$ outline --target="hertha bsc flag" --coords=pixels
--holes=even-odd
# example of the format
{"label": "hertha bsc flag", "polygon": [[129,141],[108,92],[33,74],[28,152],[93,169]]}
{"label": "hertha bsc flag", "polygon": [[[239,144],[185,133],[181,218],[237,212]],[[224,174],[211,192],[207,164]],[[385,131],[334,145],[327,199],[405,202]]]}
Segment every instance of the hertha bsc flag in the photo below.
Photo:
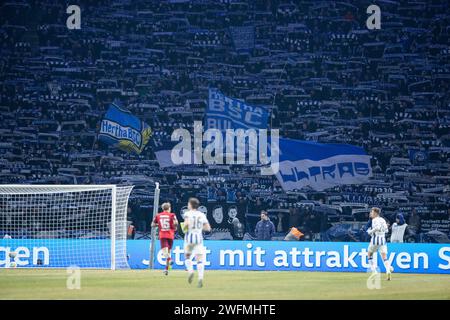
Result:
{"label": "hertha bsc flag", "polygon": [[370,156],[366,154],[363,148],[346,144],[325,144],[307,141],[284,139],[280,138],[279,145],[280,151],[279,170],[277,177],[281,185],[284,190],[290,190],[306,188],[310,188],[314,190],[321,191],[335,186],[349,184],[360,184],[366,182],[371,175]]}
{"label": "hertha bsc flag", "polygon": [[268,125],[269,112],[265,108],[257,106],[251,106],[240,100],[227,97],[216,89],[210,88],[209,93],[208,105],[205,117],[205,129],[217,129],[221,130],[232,129],[267,129]]}
{"label": "hertha bsc flag", "polygon": [[129,111],[120,107],[116,104],[112,103],[106,113],[101,123],[99,135],[99,140],[107,144],[116,146],[118,148],[127,152],[133,152],[140,154],[149,140],[151,135],[151,129],[146,123],[135,116]]}

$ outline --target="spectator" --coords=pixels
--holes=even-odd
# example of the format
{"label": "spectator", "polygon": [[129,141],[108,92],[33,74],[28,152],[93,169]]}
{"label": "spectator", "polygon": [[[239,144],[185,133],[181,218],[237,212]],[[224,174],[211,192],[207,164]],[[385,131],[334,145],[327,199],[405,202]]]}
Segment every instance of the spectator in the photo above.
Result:
{"label": "spectator", "polygon": [[399,213],[396,218],[396,222],[393,223],[392,227],[392,231],[390,239],[391,242],[396,243],[403,243],[404,241],[403,239],[406,228],[409,225],[405,223],[405,220],[403,214]]}
{"label": "spectator", "polygon": [[244,236],[244,227],[242,223],[237,218],[233,218],[232,223],[231,236],[232,234],[233,239],[238,240],[242,240]]}
{"label": "spectator", "polygon": [[255,229],[255,233],[257,240],[271,240],[273,235],[275,231],[275,227],[271,220],[270,219],[267,212],[263,210],[262,212],[261,210],[261,219],[256,225]]}
{"label": "spectator", "polygon": [[128,226],[127,231],[127,239],[134,239],[136,234],[136,231],[134,225],[130,223]]}
{"label": "spectator", "polygon": [[300,230],[294,227],[292,227],[289,232],[284,239],[286,241],[297,241],[301,239],[304,235]]}

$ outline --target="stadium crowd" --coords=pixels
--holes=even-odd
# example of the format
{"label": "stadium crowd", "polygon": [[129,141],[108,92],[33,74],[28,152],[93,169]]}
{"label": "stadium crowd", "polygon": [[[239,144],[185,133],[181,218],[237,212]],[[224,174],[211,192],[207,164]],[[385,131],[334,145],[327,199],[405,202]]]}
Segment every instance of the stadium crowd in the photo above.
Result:
{"label": "stadium crowd", "polygon": [[[246,239],[255,237],[255,226],[262,210],[266,210],[275,230],[270,239],[284,239],[291,227],[300,240],[366,241],[365,226],[371,206],[379,206],[391,225],[399,212],[403,214],[408,225],[404,241],[449,242],[450,228],[450,89],[450,11],[447,1],[378,1],[382,14],[381,30],[369,30],[366,25],[368,1],[283,1],[182,1],[117,0],[87,2],[81,5],[81,30],[69,30],[66,26],[66,5],[59,1],[6,1],[1,6],[0,49],[0,183],[41,183],[50,184],[119,183],[136,185],[130,199],[129,217],[135,228],[135,237],[148,237],[153,203],[154,181],[161,182],[161,201],[169,201],[179,216],[189,196],[198,196],[214,230],[207,236],[217,239]],[[282,137],[331,143],[345,143],[363,146],[372,159],[373,176],[368,184],[343,186],[320,192],[308,189],[284,193],[275,177],[262,176],[252,166],[183,166],[160,168],[154,154],[155,149],[178,127],[192,129],[194,120],[203,120],[209,87],[219,88],[225,95],[268,108],[271,112],[270,127],[279,129]],[[140,155],[125,153],[96,141],[99,124],[109,104],[118,98],[131,112],[150,125],[153,132],[152,141]]]}

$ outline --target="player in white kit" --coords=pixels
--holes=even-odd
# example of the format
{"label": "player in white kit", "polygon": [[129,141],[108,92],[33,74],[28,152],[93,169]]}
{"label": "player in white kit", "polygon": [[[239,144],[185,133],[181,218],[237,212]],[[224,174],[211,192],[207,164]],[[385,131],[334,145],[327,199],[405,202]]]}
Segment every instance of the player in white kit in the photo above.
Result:
{"label": "player in white kit", "polygon": [[185,264],[189,275],[187,281],[191,284],[194,276],[193,261],[192,259],[194,256],[197,262],[198,280],[198,286],[200,289],[203,285],[204,269],[204,260],[205,250],[203,244],[203,231],[209,232],[211,229],[210,225],[205,214],[198,210],[199,206],[199,200],[195,198],[190,198],[188,202],[188,209],[184,214],[183,230],[185,234],[184,241]]}
{"label": "player in white kit", "polygon": [[370,210],[370,217],[372,220],[372,225],[367,231],[371,237],[370,244],[368,250],[368,254],[369,262],[372,272],[376,272],[376,266],[373,260],[373,254],[379,251],[383,260],[386,271],[387,276],[387,280],[391,280],[391,275],[393,271],[393,267],[392,267],[387,259],[387,247],[386,242],[385,235],[388,231],[388,227],[386,221],[380,215],[380,209],[375,207]]}

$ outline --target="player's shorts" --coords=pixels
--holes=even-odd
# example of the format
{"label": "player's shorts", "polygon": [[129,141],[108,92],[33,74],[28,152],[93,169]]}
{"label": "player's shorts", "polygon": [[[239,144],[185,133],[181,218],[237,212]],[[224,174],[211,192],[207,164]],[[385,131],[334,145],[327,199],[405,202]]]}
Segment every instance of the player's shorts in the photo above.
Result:
{"label": "player's shorts", "polygon": [[203,243],[197,244],[185,243],[184,248],[184,250],[185,254],[200,255],[206,254],[205,253],[205,247],[204,249]]}
{"label": "player's shorts", "polygon": [[371,239],[370,244],[368,248],[368,252],[373,254],[374,253],[378,251],[379,252],[383,254],[387,254],[387,250],[386,241],[385,237],[380,235],[374,235]]}
{"label": "player's shorts", "polygon": [[377,252],[377,251],[383,254],[387,254],[387,246],[385,245],[376,245],[370,244],[368,248],[368,252],[372,254]]}
{"label": "player's shorts", "polygon": [[201,234],[197,234],[189,233],[185,235],[184,244],[184,252],[188,254],[199,255],[199,254],[203,254],[205,253],[205,249],[203,245],[203,239]]}
{"label": "player's shorts", "polygon": [[173,239],[165,238],[161,238],[160,241],[161,249],[164,248],[168,248],[168,250],[171,250],[173,245]]}

